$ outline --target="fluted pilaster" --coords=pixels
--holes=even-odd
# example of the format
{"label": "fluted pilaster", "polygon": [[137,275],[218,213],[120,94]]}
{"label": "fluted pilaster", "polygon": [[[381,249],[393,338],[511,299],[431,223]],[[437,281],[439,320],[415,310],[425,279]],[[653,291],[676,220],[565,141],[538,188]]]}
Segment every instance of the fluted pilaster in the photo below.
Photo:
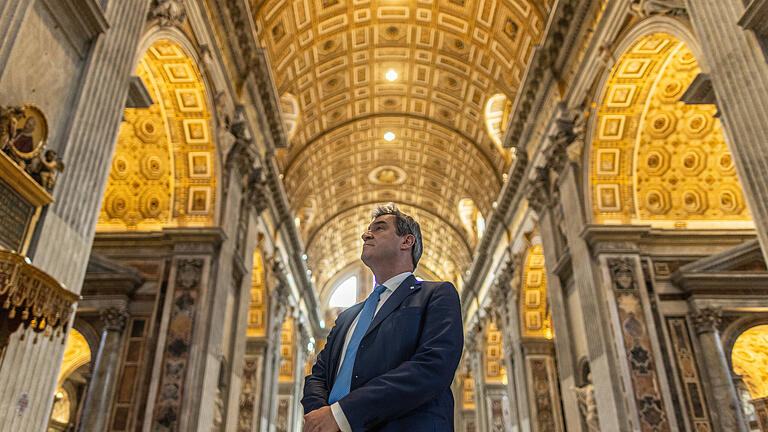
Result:
{"label": "fluted pilaster", "polygon": [[687,9],[692,23],[701,45],[702,52],[715,93],[725,133],[750,210],[757,229],[764,257],[768,260],[768,142],[765,138],[768,133],[768,63],[754,33],[740,27],[738,23],[745,11],[744,0],[686,0]]}

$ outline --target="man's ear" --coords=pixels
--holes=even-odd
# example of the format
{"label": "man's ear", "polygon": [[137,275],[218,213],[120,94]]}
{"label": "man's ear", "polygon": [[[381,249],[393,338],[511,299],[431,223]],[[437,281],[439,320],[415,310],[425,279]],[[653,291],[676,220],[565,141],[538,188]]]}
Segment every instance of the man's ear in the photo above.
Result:
{"label": "man's ear", "polygon": [[403,241],[401,243],[401,249],[405,249],[409,248],[413,246],[415,242],[415,236],[412,234],[406,234],[404,237]]}

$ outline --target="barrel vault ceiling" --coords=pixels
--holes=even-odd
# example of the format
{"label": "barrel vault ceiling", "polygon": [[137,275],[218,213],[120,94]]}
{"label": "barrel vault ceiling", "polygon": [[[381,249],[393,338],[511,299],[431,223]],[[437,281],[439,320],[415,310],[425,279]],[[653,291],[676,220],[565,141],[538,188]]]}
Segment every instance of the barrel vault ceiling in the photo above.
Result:
{"label": "barrel vault ceiling", "polygon": [[280,98],[291,146],[278,154],[278,162],[306,247],[314,284],[320,289],[342,269],[359,260],[362,230],[368,223],[373,204],[392,201],[414,214],[421,224],[426,248],[420,264],[428,273],[447,280],[457,280],[469,268],[476,239],[462,224],[458,210],[459,200],[470,198],[479,212],[487,218],[503,182],[510,155],[491,136],[485,122],[486,105],[494,95],[503,95],[512,102],[534,48],[541,37],[552,0],[249,0],[257,38],[266,51]]}

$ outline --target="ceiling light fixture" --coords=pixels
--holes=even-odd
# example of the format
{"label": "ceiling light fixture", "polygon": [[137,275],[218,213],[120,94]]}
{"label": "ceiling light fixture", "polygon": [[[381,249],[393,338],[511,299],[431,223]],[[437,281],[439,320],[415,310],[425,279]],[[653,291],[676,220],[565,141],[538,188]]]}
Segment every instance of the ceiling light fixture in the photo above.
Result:
{"label": "ceiling light fixture", "polygon": [[392,132],[386,132],[384,135],[384,139],[389,142],[393,141],[395,138],[395,134]]}
{"label": "ceiling light fixture", "polygon": [[398,73],[393,69],[390,69],[386,72],[385,77],[386,79],[391,82],[395,81],[398,77]]}

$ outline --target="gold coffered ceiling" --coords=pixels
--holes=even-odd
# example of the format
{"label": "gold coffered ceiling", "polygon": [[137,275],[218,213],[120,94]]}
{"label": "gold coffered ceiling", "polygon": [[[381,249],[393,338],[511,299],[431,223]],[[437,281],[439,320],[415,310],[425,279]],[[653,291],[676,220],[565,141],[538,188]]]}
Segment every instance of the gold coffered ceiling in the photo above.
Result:
{"label": "gold coffered ceiling", "polygon": [[[278,155],[285,184],[301,229],[318,289],[338,271],[359,258],[362,229],[367,225],[372,205],[392,200],[417,216],[425,238],[425,252],[420,265],[440,277],[453,281],[469,267],[475,240],[458,219],[458,202],[469,197],[485,217],[489,214],[509,163],[509,155],[488,135],[484,115],[489,99],[500,93],[513,100],[532,50],[541,36],[551,0],[416,0],[412,1],[328,0],[252,0],[251,6],[259,40],[269,58],[281,100],[293,102],[289,121],[293,134],[290,147]],[[396,80],[386,79],[389,71],[397,72]],[[384,138],[389,131],[396,137],[390,141]]]}

